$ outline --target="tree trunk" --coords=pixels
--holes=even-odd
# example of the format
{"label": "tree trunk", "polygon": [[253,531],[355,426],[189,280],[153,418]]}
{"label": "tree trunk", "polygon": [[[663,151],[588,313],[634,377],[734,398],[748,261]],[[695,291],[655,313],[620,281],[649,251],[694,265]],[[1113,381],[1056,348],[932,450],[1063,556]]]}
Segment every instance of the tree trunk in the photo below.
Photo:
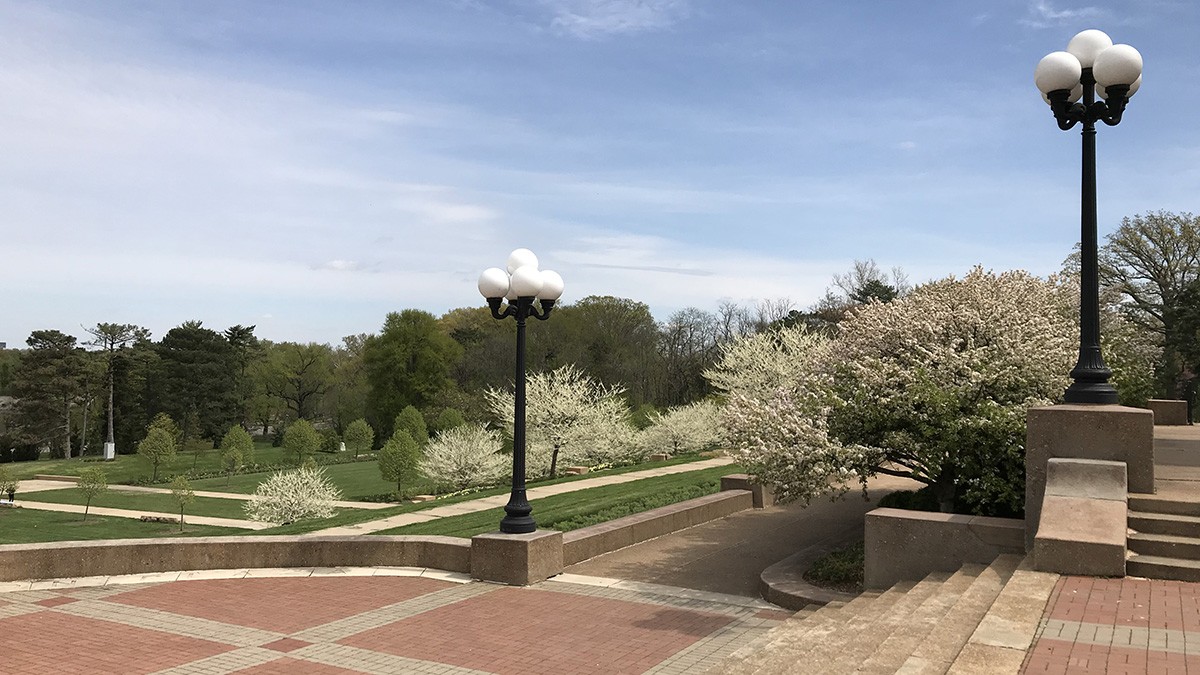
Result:
{"label": "tree trunk", "polygon": [[954,513],[955,491],[954,475],[947,471],[943,470],[932,486],[934,494],[938,500],[939,506],[939,511],[943,513]]}
{"label": "tree trunk", "polygon": [[114,429],[114,413],[113,409],[114,403],[114,384],[113,367],[110,359],[108,378],[108,398],[107,421],[107,433],[106,442],[109,444],[115,444]]}
{"label": "tree trunk", "polygon": [[549,477],[552,479],[556,477],[556,473],[557,461],[560,447],[559,444],[555,444],[553,449]]}
{"label": "tree trunk", "polygon": [[72,457],[71,442],[70,434],[71,430],[70,409],[70,401],[67,397],[64,402],[65,403],[64,410],[65,414],[64,418],[65,422],[64,433],[64,442],[63,446],[64,450],[64,458],[69,459]]}

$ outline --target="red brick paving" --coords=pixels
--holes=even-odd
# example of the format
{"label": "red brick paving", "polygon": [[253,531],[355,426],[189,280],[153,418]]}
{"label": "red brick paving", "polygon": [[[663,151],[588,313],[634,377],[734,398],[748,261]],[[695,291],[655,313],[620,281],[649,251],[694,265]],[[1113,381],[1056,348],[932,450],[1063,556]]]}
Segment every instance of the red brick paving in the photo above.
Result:
{"label": "red brick paving", "polygon": [[362,675],[361,671],[351,670],[333,666],[289,658],[281,658],[277,660],[233,672],[237,675]]}
{"label": "red brick paving", "polygon": [[231,646],[203,640],[106,621],[75,616],[53,611],[41,611],[0,620],[0,667],[4,672],[25,675],[65,675],[73,673],[120,673],[134,675],[158,671],[232,650]]}
{"label": "red brick paving", "polygon": [[309,642],[292,638],[284,638],[262,645],[263,649],[264,648],[282,652],[290,652],[312,644]]}
{"label": "red brick paving", "polygon": [[[1163,636],[1167,630],[1194,635],[1200,643],[1200,584],[1176,581],[1150,580],[1137,578],[1109,579],[1064,576],[1059,581],[1049,603],[1045,619],[1151,631],[1151,635]],[[1075,642],[1050,636],[1038,639],[1028,657],[1024,673],[1051,673],[1123,675],[1160,674],[1200,675],[1200,655],[1182,654],[1182,645],[1174,644],[1171,650],[1110,644],[1089,644],[1087,640]]]}
{"label": "red brick paving", "polygon": [[49,608],[77,602],[77,599],[68,597],[56,597],[42,600],[35,602],[34,604]]}
{"label": "red brick paving", "polygon": [[640,673],[733,621],[731,617],[710,613],[542,590],[505,588],[345,638],[342,644],[405,657],[434,661],[504,674],[526,673]]}
{"label": "red brick paving", "polygon": [[170,612],[264,630],[287,633],[295,632],[454,586],[454,583],[419,577],[298,577],[186,581],[160,584],[108,597],[107,601]]}

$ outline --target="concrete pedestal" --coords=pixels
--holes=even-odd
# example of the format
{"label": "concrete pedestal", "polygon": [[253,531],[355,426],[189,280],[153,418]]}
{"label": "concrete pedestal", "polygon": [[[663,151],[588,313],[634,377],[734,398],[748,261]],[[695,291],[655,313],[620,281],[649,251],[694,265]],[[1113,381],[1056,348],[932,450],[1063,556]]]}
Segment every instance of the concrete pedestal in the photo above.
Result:
{"label": "concrete pedestal", "polygon": [[1190,424],[1188,420],[1188,407],[1186,401],[1178,400],[1170,400],[1152,399],[1148,401],[1148,408],[1153,412],[1155,425],[1166,426],[1185,426]]}
{"label": "concrete pedestal", "polygon": [[115,444],[105,442],[103,449],[103,456],[105,461],[110,461],[115,459]]}
{"label": "concrete pedestal", "polygon": [[1028,415],[1026,454],[1026,550],[1032,550],[1039,522],[1045,489],[1048,459],[1058,457],[1124,462],[1127,466],[1128,490],[1132,492],[1154,493],[1153,413],[1148,410],[1115,405],[1064,404],[1030,409]]}
{"label": "concrete pedestal", "polygon": [[477,579],[521,586],[537,583],[561,573],[564,567],[562,532],[550,530],[539,530],[529,534],[505,534],[497,531],[471,537],[471,575]]}
{"label": "concrete pedestal", "polygon": [[1061,574],[1116,577],[1123,577],[1125,573],[1127,538],[1127,500],[1126,463],[1120,462],[1079,459],[1051,458],[1047,466],[1047,478],[1039,525],[1034,544],[1034,565],[1036,570]]}
{"label": "concrete pedestal", "polygon": [[745,490],[752,493],[753,507],[759,509],[774,506],[774,497],[773,488],[769,485],[752,482],[748,474],[731,474],[721,477],[720,491],[737,490]]}

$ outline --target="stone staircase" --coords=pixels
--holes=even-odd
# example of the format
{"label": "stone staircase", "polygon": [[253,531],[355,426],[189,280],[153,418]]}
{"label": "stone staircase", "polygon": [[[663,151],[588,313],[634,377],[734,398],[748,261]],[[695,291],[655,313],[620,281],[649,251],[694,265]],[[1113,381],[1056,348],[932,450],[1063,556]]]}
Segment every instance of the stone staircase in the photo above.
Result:
{"label": "stone staircase", "polygon": [[790,619],[728,657],[708,673],[749,674],[816,673],[878,675],[901,673],[908,675],[939,673],[1018,673],[1038,627],[1045,606],[1058,576],[1032,571],[1029,562],[1016,555],[1004,555],[988,566],[967,564],[955,573],[934,573],[917,583],[903,582],[882,593],[864,593],[848,603],[835,603],[800,611]]}
{"label": "stone staircase", "polygon": [[1200,502],[1194,495],[1173,487],[1171,483],[1160,483],[1156,494],[1130,493],[1128,500],[1128,556],[1126,566],[1126,575],[1157,579],[1168,579],[1184,581],[1200,581]]}

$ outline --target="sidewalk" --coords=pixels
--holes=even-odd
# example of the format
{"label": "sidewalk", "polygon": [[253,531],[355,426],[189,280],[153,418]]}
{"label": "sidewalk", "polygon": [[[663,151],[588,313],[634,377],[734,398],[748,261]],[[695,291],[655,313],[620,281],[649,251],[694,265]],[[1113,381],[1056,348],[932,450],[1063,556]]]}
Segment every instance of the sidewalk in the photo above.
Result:
{"label": "sidewalk", "polygon": [[[74,482],[30,479],[19,481],[17,495],[78,487]],[[373,510],[389,508],[396,505],[392,503],[376,502],[366,502],[342,500],[334,502],[336,507]],[[112,491],[171,494],[171,489],[119,484],[111,484],[107,488]],[[193,494],[198,497],[206,497],[247,501],[253,498],[251,494],[198,490],[194,490]]]}
{"label": "sidewalk", "polygon": [[[206,525],[253,530],[260,530],[275,527],[275,524],[246,520],[189,515],[185,515],[186,524]],[[151,512],[92,506],[86,511],[90,514],[135,519],[139,519],[144,516],[178,518],[178,513]],[[17,499],[17,505],[21,508],[33,510],[51,511],[83,514],[86,506],[71,504],[63,504],[23,500]]]}
{"label": "sidewalk", "polygon": [[[367,534],[412,524],[503,507],[508,501],[510,495],[504,494],[451,504],[362,523],[329,528],[308,533],[308,536],[322,535],[352,535]],[[734,460],[728,456],[625,473],[578,480],[531,488],[526,491],[529,500],[603,486],[630,482],[643,479],[695,471],[732,464]]]}

